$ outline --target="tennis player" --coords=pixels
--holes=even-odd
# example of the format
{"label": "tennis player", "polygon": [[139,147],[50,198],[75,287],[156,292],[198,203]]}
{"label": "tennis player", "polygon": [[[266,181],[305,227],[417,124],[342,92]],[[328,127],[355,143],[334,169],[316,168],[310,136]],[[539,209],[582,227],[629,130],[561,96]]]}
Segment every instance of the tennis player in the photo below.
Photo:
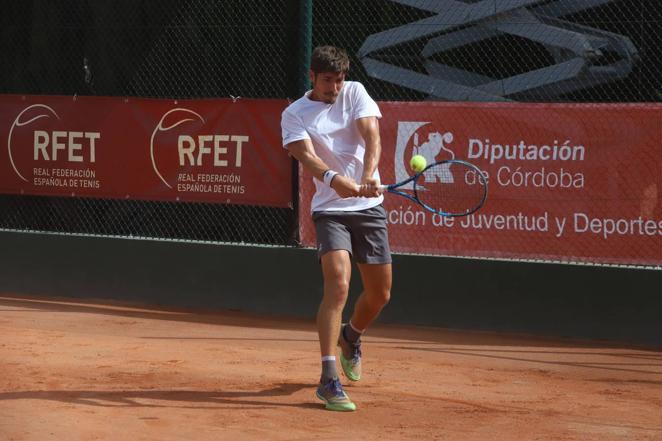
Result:
{"label": "tennis player", "polygon": [[[330,411],[354,411],[356,406],[344,391],[336,369],[336,345],[340,346],[340,363],[347,379],[357,382],[361,377],[361,336],[389,300],[392,280],[391,257],[386,224],[386,214],[382,205],[383,197],[379,191],[380,178],[378,170],[381,148],[378,119],[382,116],[378,106],[359,82],[344,81],[349,68],[349,58],[344,50],[330,45],[314,48],[311,59],[310,79],[313,88],[284,110],[281,122],[283,145],[314,177],[316,190],[311,203],[312,216],[316,229],[318,255],[322,267],[324,288],[323,297],[316,317],[320,344],[322,371],[316,394]],[[363,290],[356,302],[350,321],[346,324],[341,324],[343,310],[347,299],[351,273],[351,258],[355,259],[361,275]]]}

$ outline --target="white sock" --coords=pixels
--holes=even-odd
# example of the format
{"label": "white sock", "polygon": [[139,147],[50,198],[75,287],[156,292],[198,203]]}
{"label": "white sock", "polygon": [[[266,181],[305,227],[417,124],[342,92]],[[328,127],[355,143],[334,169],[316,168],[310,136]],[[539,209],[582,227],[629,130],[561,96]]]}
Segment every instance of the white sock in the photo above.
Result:
{"label": "white sock", "polygon": [[330,379],[338,378],[338,375],[336,367],[336,356],[322,356],[321,360],[322,362],[322,382]]}

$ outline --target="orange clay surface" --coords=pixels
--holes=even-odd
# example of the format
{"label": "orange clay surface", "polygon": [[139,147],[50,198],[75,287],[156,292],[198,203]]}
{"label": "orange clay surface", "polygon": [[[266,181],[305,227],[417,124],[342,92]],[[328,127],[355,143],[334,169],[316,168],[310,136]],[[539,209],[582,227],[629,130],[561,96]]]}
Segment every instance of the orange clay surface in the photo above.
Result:
{"label": "orange clay surface", "polygon": [[505,440],[662,440],[662,351],[613,344],[412,327],[375,325],[364,338],[364,379],[345,388],[359,408],[355,413],[327,412],[313,394],[319,373],[318,343],[313,321],[258,317],[234,312],[206,313],[77,300],[22,298],[0,296],[0,440],[111,440],[115,441],[162,440],[381,440]]}

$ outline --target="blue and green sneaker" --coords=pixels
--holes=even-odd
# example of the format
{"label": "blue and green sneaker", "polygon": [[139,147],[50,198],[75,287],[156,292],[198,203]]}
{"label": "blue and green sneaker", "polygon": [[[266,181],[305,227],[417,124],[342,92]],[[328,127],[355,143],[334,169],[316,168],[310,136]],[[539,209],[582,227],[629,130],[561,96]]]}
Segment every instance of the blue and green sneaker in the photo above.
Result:
{"label": "blue and green sneaker", "polygon": [[347,341],[344,336],[344,329],[347,324],[344,324],[341,328],[340,335],[338,341],[338,345],[341,349],[340,354],[340,360],[343,371],[348,379],[352,381],[359,381],[361,377],[361,343],[360,339],[354,343]]}
{"label": "blue and green sneaker", "polygon": [[316,397],[325,402],[325,408],[334,411],[356,411],[356,405],[350,400],[349,396],[345,393],[341,384],[338,378],[334,378],[323,383],[321,382],[316,392]]}

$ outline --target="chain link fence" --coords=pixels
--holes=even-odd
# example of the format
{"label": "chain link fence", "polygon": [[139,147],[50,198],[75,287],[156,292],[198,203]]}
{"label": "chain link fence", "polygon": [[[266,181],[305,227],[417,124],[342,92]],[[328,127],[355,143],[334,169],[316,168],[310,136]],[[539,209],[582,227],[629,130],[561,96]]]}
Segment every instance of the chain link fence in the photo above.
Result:
{"label": "chain link fence", "polygon": [[[659,193],[661,163],[649,150],[634,150],[649,134],[633,130],[624,136],[628,121],[645,115],[630,115],[616,121],[605,108],[536,112],[536,108],[520,104],[516,112],[502,111],[511,103],[657,103],[662,99],[660,79],[662,64],[658,55],[662,42],[662,8],[658,2],[639,0],[385,0],[363,1],[340,0],[332,2],[314,1],[313,45],[330,44],[346,47],[353,60],[349,78],[363,83],[374,99],[385,101],[498,103],[488,109],[475,106],[460,109],[436,106],[417,113],[416,107],[382,105],[388,119],[398,121],[398,134],[381,134],[401,149],[400,155],[381,155],[380,172],[392,183],[394,169],[406,170],[412,154],[426,151],[427,160],[468,159],[468,146],[503,149],[505,157],[492,163],[481,157],[470,159],[490,175],[490,192],[486,206],[475,216],[442,222],[405,200],[389,198],[385,201],[392,244],[395,251],[484,257],[487,249],[491,257],[535,259],[544,261],[622,263],[659,267],[661,253]],[[518,161],[514,152],[520,142],[530,144],[584,143],[588,155],[585,163]],[[304,242],[314,246],[312,224],[302,221]],[[637,164],[637,173],[625,174],[624,162]],[[622,219],[614,213],[630,212],[633,219]],[[568,188],[560,188],[569,177],[575,179]],[[565,222],[562,233],[553,221]],[[302,181],[302,191],[311,191]]]}
{"label": "chain link fence", "polygon": [[[143,1],[123,0],[108,2],[31,0],[23,2],[4,2],[1,20],[3,68],[0,72],[0,93],[62,95],[130,96],[178,99],[220,97],[281,98],[296,95],[295,86],[291,80],[297,54],[291,50],[298,31],[292,18],[297,15],[297,2],[278,0],[263,2],[188,0]],[[223,242],[287,245],[293,243],[296,229],[295,211],[291,209],[210,204],[41,197],[0,195],[0,228],[8,229]]]}
{"label": "chain link fence", "polygon": [[[661,102],[659,49],[662,45],[662,8],[655,2],[644,0],[333,0],[301,1],[273,0],[259,2],[187,0],[90,2],[81,0],[62,2],[34,0],[23,2],[5,2],[1,18],[3,68],[0,72],[0,93],[123,96],[170,98],[246,97],[255,98],[299,98],[304,80],[301,67],[311,46],[330,44],[345,47],[353,60],[349,79],[361,81],[377,101],[554,102]],[[298,210],[217,205],[1,195],[0,200],[0,228],[8,229],[280,245],[297,244]],[[312,45],[307,39],[305,8],[312,6]]]}
{"label": "chain link fence", "polygon": [[662,9],[658,3],[647,0],[396,0],[366,0],[314,1],[314,44],[333,44],[345,47],[353,58],[352,78],[365,83],[369,91],[380,100],[498,101],[553,102],[659,102],[662,96],[659,73],[662,67],[658,54],[662,39]]}
{"label": "chain link fence", "polygon": [[162,98],[201,98],[239,96],[257,98],[282,98],[291,93],[290,77],[294,54],[290,49],[294,38],[292,16],[294,4],[286,0],[271,0],[267,2],[192,0],[139,1],[123,0],[108,2],[31,0],[24,2],[4,2],[2,22],[4,68],[0,75],[0,93],[68,95],[132,96]]}
{"label": "chain link fence", "polygon": [[120,201],[99,199],[0,195],[0,204],[3,208],[0,214],[0,224],[4,229],[128,237],[133,238],[155,238],[193,241],[262,244],[287,243],[292,234],[291,210],[244,206],[235,206],[230,209],[223,205],[204,203],[186,203],[139,201]]}

